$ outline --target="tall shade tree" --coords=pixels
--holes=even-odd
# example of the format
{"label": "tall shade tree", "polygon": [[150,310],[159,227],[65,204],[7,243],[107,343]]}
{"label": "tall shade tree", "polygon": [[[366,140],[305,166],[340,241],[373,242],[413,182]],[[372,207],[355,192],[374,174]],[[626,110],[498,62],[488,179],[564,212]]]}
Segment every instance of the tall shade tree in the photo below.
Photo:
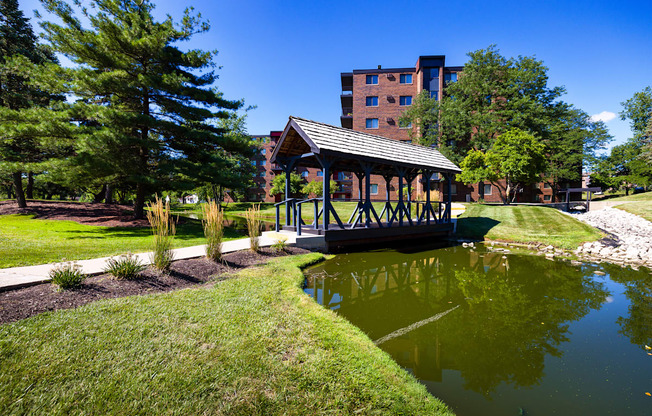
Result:
{"label": "tall shade tree", "polygon": [[[457,175],[457,180],[467,184],[488,181],[498,188],[504,204],[512,202],[518,190],[524,186],[541,180],[541,175],[545,168],[545,146],[532,135],[517,129],[512,129],[499,136],[489,150],[485,152],[478,150],[471,150],[461,163],[462,173]],[[501,179],[505,179],[504,183]]]}
{"label": "tall shade tree", "polygon": [[633,133],[635,139],[643,144],[649,138],[648,131],[648,126],[652,117],[652,87],[648,86],[636,93],[629,99],[621,103],[623,110],[619,113],[621,120],[630,120],[630,127]]}
{"label": "tall shade tree", "polygon": [[54,55],[47,47],[38,43],[36,37],[28,20],[18,6],[17,0],[0,0],[0,163],[5,171],[11,171],[14,191],[19,207],[23,208],[27,206],[25,192],[23,188],[23,177],[25,170],[29,170],[27,196],[32,198],[32,170],[36,169],[38,164],[61,155],[56,145],[52,146],[52,137],[44,134],[44,119],[36,108],[49,105],[51,101],[56,101],[59,97],[52,96],[47,92],[29,83],[27,78],[12,59],[21,57],[30,64],[39,65],[56,62]]}
{"label": "tall shade tree", "polygon": [[497,137],[513,128],[529,132],[545,144],[548,162],[547,173],[557,181],[580,180],[582,165],[594,160],[596,151],[602,149],[611,138],[602,123],[593,123],[585,113],[560,100],[565,91],[564,87],[548,87],[547,69],[543,62],[532,57],[505,58],[494,45],[485,49],[468,53],[469,58],[456,82],[447,83],[440,99],[430,98],[427,91],[422,92],[401,118],[402,123],[411,123],[414,127],[412,140],[426,145],[436,144],[446,156],[459,164],[471,149],[486,152],[491,148]]}
{"label": "tall shade tree", "polygon": [[73,106],[86,115],[86,124],[94,126],[97,131],[86,136],[88,155],[99,156],[91,150],[99,146],[100,156],[115,163],[114,174],[119,174],[123,181],[135,189],[134,216],[142,219],[146,198],[153,192],[166,188],[180,180],[192,180],[198,185],[215,180],[215,166],[224,166],[230,155],[248,155],[252,150],[249,142],[238,135],[227,135],[228,130],[220,125],[218,120],[228,118],[244,103],[225,99],[213,85],[217,78],[213,60],[217,52],[197,50],[182,51],[176,44],[192,39],[193,35],[209,30],[209,24],[188,8],[178,24],[169,15],[164,21],[156,21],[152,14],[155,5],[150,0],[97,0],[85,6],[75,1],[72,5],[60,0],[43,0],[46,9],[58,17],[62,23],[42,22],[45,36],[55,49],[77,65],[69,71],[70,80],[67,94],[77,98]]}

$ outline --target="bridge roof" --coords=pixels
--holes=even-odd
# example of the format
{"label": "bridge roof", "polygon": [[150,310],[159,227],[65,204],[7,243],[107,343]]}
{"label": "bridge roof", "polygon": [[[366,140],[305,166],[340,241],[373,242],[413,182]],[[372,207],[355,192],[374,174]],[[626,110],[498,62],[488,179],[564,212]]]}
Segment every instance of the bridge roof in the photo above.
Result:
{"label": "bridge roof", "polygon": [[375,135],[313,121],[297,117],[291,116],[282,135],[272,155],[272,162],[281,161],[285,159],[296,158],[298,166],[320,167],[317,157],[322,156],[328,156],[333,157],[335,161],[332,168],[336,170],[353,171],[359,170],[360,162],[374,164],[373,174],[396,174],[394,167],[403,168],[410,171],[427,170],[446,173],[457,173],[461,172],[460,168],[440,153],[437,149],[395,140]]}

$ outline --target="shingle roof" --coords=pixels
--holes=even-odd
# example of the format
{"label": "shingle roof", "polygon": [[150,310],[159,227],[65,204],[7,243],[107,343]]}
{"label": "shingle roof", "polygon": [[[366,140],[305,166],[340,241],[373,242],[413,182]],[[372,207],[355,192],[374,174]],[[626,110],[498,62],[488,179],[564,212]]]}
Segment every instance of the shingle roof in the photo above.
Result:
{"label": "shingle roof", "polygon": [[295,128],[302,130],[297,132],[305,139],[309,139],[310,144],[318,147],[312,151],[319,154],[325,151],[354,155],[377,160],[379,162],[385,162],[438,171],[454,173],[458,173],[462,170],[434,148],[408,143],[366,133],[291,116],[288,124],[296,123]]}

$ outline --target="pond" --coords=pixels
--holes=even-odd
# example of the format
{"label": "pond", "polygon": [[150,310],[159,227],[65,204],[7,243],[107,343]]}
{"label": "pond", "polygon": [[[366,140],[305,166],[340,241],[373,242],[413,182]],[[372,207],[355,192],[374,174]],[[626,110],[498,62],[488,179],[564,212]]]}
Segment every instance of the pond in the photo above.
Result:
{"label": "pond", "polygon": [[439,397],[460,415],[649,415],[652,408],[652,376],[652,347],[652,276],[649,270],[638,271],[609,264],[581,264],[522,253],[502,253],[481,245],[475,248],[447,247],[425,251],[389,250],[343,254],[307,270],[305,292],[360,328],[398,363],[422,382],[434,396]]}

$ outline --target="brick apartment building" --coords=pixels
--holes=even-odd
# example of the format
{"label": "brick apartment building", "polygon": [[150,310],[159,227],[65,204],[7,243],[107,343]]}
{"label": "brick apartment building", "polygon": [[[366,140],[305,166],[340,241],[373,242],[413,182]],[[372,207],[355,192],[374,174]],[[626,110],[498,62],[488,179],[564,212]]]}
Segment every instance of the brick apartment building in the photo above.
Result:
{"label": "brick apartment building", "polygon": [[[376,69],[362,69],[341,73],[341,123],[342,127],[403,141],[410,141],[410,133],[412,126],[404,126],[398,121],[402,114],[420,92],[429,91],[431,97],[440,99],[448,83],[456,81],[463,68],[462,66],[445,66],[445,55],[419,56],[415,67],[395,68],[383,68],[379,65]],[[488,202],[502,202],[497,188],[490,184],[480,183],[467,186],[461,183],[453,183],[452,187],[453,201],[477,201],[481,198]],[[538,183],[517,194],[517,202],[551,202],[553,198],[553,190],[548,183]],[[380,177],[372,177],[372,188],[377,190],[377,200],[385,199],[384,180]],[[421,184],[416,181],[412,188],[417,195],[421,191]],[[353,186],[353,193],[346,197],[359,198],[357,186]],[[392,183],[395,190],[397,183]]]}
{"label": "brick apartment building", "polygon": [[[463,66],[445,66],[445,55],[429,55],[418,57],[415,67],[394,68],[360,69],[341,73],[341,123],[342,127],[403,141],[410,141],[411,126],[402,126],[398,119],[421,91],[429,91],[431,97],[440,99],[448,83],[456,82]],[[282,132],[273,130],[269,135],[257,135],[251,137],[260,142],[262,147],[261,152],[252,162],[256,167],[255,187],[250,189],[247,198],[252,201],[277,202],[283,199],[281,195],[269,196],[274,176],[283,172],[280,166],[270,163],[271,154]],[[487,183],[480,183],[467,186],[461,183],[453,182],[452,187],[452,201],[477,201],[481,198],[488,202],[501,202],[499,191],[495,186]],[[357,179],[349,172],[334,172],[332,178],[337,184],[336,191],[333,195],[333,199],[359,199]],[[553,190],[548,183],[541,182],[525,189],[517,195],[516,202],[553,202]],[[381,176],[371,176],[372,199],[385,201],[385,181]],[[322,181],[321,171],[313,168],[300,168],[297,173],[305,179],[306,183],[315,180]],[[416,179],[413,185],[413,198],[420,196],[423,190],[422,184]],[[397,179],[393,180],[390,190],[392,199],[396,199]]]}

